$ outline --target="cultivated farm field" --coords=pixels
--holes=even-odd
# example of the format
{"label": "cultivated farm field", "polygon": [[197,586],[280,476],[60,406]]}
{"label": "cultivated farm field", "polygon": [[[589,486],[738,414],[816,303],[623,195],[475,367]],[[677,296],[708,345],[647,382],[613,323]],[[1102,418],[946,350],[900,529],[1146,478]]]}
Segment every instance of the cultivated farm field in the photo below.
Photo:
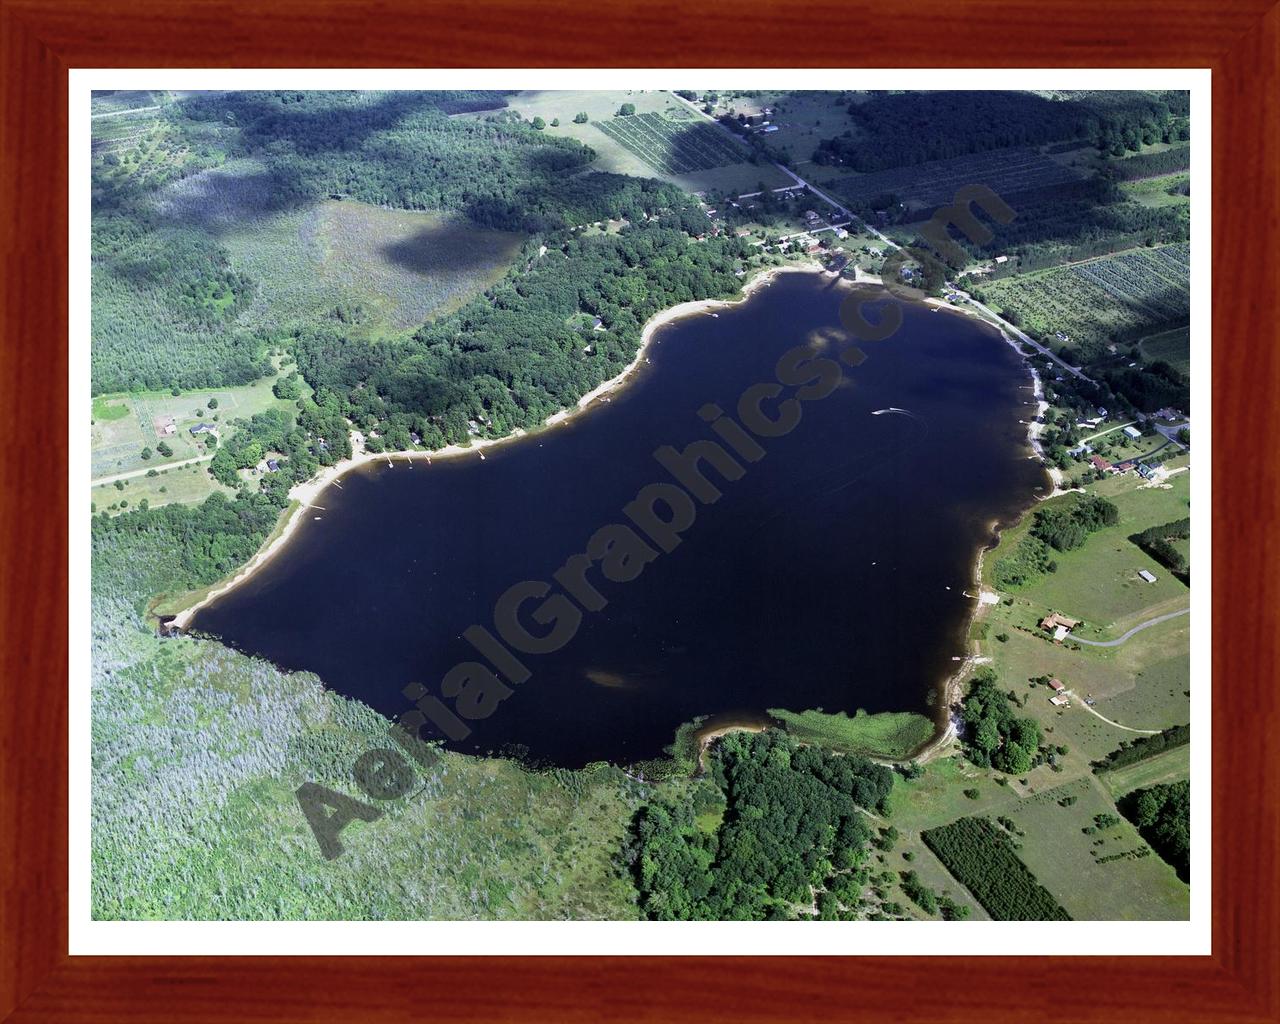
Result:
{"label": "cultivated farm field", "polygon": [[704,121],[672,120],[660,114],[646,113],[594,122],[595,127],[662,172],[675,175],[724,166],[741,161],[744,151],[723,129]]}
{"label": "cultivated farm field", "polygon": [[[635,90],[591,91],[549,90],[523,92],[510,99],[510,106],[524,118],[543,117],[546,134],[576,138],[598,154],[591,169],[642,177],[658,177],[692,192],[712,190],[735,194],[754,192],[763,184],[765,188],[777,188],[793,184],[792,179],[770,163],[753,164],[747,161],[747,152],[719,128],[725,144],[736,147],[738,153],[731,162],[680,173],[669,173],[640,155],[598,126],[613,121],[621,103],[634,103],[637,117],[651,114],[677,124],[713,126],[668,92]],[[572,118],[579,113],[588,114],[588,122],[576,124]]]}
{"label": "cultivated farm field", "polygon": [[1143,359],[1147,362],[1164,361],[1186,375],[1190,373],[1190,327],[1184,327],[1142,339],[1139,346]]}
{"label": "cultivated farm field", "polygon": [[891,196],[915,209],[929,210],[954,201],[957,190],[967,185],[985,185],[1002,197],[1050,188],[1078,180],[1079,176],[1075,171],[1030,149],[1014,148],[975,154],[871,173],[846,175],[831,183],[830,189],[850,204],[872,201],[884,196]]}
{"label": "cultivated farm field", "polygon": [[1023,328],[1034,334],[1067,333],[1071,345],[1097,345],[1134,339],[1143,333],[1187,321],[1190,305],[1189,244],[1179,243],[1148,249],[1136,249],[1067,266],[1003,279],[981,287],[986,299],[1002,313],[1014,312]]}

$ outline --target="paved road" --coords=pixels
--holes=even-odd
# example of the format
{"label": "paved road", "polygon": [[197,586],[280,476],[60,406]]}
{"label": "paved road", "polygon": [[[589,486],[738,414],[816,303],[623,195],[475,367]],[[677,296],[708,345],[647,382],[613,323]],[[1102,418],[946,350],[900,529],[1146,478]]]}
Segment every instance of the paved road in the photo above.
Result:
{"label": "paved road", "polygon": [[1116,639],[1105,641],[1096,641],[1083,638],[1071,633],[1066,634],[1070,639],[1083,644],[1098,647],[1113,647],[1121,645],[1136,633],[1155,625],[1190,613],[1190,607],[1148,620],[1134,627]]}
{"label": "paved road", "polygon": [[976,308],[993,318],[1020,341],[1051,360],[1059,366],[1077,378],[1092,383],[1091,379],[1079,369],[1066,362],[1051,350],[1032,338],[1000,316],[987,306],[966,293],[960,292]]}
{"label": "paved road", "polygon": [[179,461],[153,465],[135,470],[93,479],[92,486],[98,486],[134,477],[143,476],[151,470],[165,470],[187,466],[211,460],[214,456],[210,454]]}
{"label": "paved road", "polygon": [[143,112],[155,111],[161,109],[158,105],[149,106],[118,111],[95,114],[91,115],[91,119],[101,119],[117,117]]}

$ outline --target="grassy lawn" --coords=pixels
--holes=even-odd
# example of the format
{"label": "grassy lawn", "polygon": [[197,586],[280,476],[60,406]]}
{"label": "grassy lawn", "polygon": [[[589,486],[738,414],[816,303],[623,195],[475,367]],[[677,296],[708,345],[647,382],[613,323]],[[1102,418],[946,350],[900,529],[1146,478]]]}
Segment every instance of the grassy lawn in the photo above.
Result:
{"label": "grassy lawn", "polygon": [[[712,190],[736,194],[756,191],[762,181],[767,188],[776,188],[792,184],[791,179],[772,165],[743,162],[680,174],[667,174],[637,156],[593,125],[591,121],[612,119],[622,103],[634,103],[637,114],[693,113],[669,92],[633,90],[595,91],[549,90],[523,92],[510,98],[509,106],[527,120],[539,115],[546,123],[547,134],[573,137],[594,149],[598,155],[592,169],[670,181],[691,192]],[[587,123],[575,124],[572,118],[579,112],[586,112],[590,119]],[[552,119],[559,119],[559,126],[551,126]]]}
{"label": "grassy lawn", "polygon": [[[1092,777],[1082,778],[1030,797],[1005,812],[1025,834],[1016,839],[1022,846],[1017,855],[1076,920],[1186,920],[1189,914],[1189,890],[1170,866],[1153,853],[1127,820],[1088,835],[1082,830],[1094,827],[1095,814],[1118,814],[1109,796]],[[1143,850],[1149,851],[1139,858],[1124,856],[1102,864],[1101,858]],[[1061,801],[1075,799],[1066,807]]]}
{"label": "grassy lawn", "polygon": [[137,508],[144,498],[152,508],[172,503],[197,504],[216,491],[229,495],[234,494],[234,490],[219,483],[211,477],[207,470],[207,462],[196,465],[166,469],[159,468],[155,477],[139,476],[123,481],[124,489],[117,489],[113,483],[94,486],[91,491],[96,512],[110,511],[109,506],[124,500],[128,502],[127,508],[118,511],[124,511]]}
{"label": "grassy lawn", "polygon": [[1186,194],[1170,194],[1170,188],[1181,185],[1189,181],[1189,172],[1183,171],[1159,177],[1124,182],[1119,186],[1128,197],[1145,206],[1155,208],[1174,206],[1189,208],[1190,196]]}
{"label": "grassy lawn", "polygon": [[835,750],[892,759],[905,759],[931,740],[935,731],[933,723],[926,717],[913,713],[886,713],[871,715],[859,711],[853,718],[843,713],[833,715],[810,709],[799,713],[781,709],[769,709],[769,714],[785,723],[787,732],[801,742],[819,745]]}
{"label": "grassy lawn", "polygon": [[[919,832],[903,834],[893,851],[885,857],[885,866],[896,871],[914,870],[921,882],[937,894],[950,896],[956,903],[970,908],[968,920],[990,920],[989,916],[968,890],[955,879],[937,857],[920,839]],[[899,902],[915,919],[934,920],[903,893],[900,884],[895,884],[895,892],[892,898]],[[907,852],[911,854],[911,860],[907,861],[904,856]]]}
{"label": "grassy lawn", "polygon": [[[1079,634],[1092,639],[1111,639],[1127,625],[1132,625],[1152,615],[1188,604],[1189,589],[1127,538],[1149,527],[1185,517],[1189,510],[1190,472],[1174,476],[1164,487],[1138,487],[1139,480],[1131,476],[1113,477],[1089,489],[1108,498],[1119,508],[1120,523],[1092,534],[1083,546],[1072,551],[1054,553],[1058,569],[1015,591],[1014,598],[1032,609],[1057,610],[1086,621]],[[1033,521],[1029,514],[1023,522],[1003,534],[999,547],[984,558],[984,580],[990,587],[995,563],[1025,536]],[[1158,577],[1155,584],[1144,583],[1137,575],[1144,568]],[[1074,496],[1066,496],[1056,501],[1074,501]]]}
{"label": "grassy lawn", "polygon": [[1115,800],[1136,789],[1149,787],[1158,784],[1188,779],[1190,774],[1190,745],[1183,745],[1163,752],[1155,756],[1117,770],[1103,773],[1097,777]]}

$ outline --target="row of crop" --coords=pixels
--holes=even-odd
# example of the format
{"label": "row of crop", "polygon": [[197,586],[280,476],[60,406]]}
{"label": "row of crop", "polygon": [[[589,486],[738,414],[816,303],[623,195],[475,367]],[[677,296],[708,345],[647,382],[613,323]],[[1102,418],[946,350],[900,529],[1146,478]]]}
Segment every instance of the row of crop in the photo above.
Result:
{"label": "row of crop", "polygon": [[921,837],[956,879],[969,890],[994,920],[1070,920],[1070,915],[1040,883],[1018,857],[1007,834],[987,818],[974,817],[961,819],[948,825],[924,831]]}
{"label": "row of crop", "polygon": [[1185,272],[1180,273],[1165,266],[1153,251],[1144,250],[1121,254],[1117,256],[1075,266],[1073,271],[1097,284],[1128,307],[1149,310],[1154,321],[1171,320],[1187,314],[1189,307],[1189,281]]}
{"label": "row of crop", "polygon": [[901,201],[914,201],[927,205],[951,201],[959,188],[973,184],[990,187],[999,195],[1008,195],[1076,180],[1075,172],[1030,150],[1014,149],[972,155],[873,173],[849,176],[834,183],[831,189],[850,202],[873,199],[886,195],[894,195]]}
{"label": "row of crop", "polygon": [[678,125],[664,120],[657,115],[647,114],[594,123],[597,128],[646,162],[668,173],[683,173],[722,166],[739,161],[741,155],[727,137],[723,137],[719,130],[707,125]]}
{"label": "row of crop", "polygon": [[1147,331],[1184,321],[1189,311],[1189,275],[1183,263],[1188,248],[1184,244],[1136,250],[1035,274],[1001,279],[981,289],[982,295],[1015,316],[1026,329],[1044,336],[1060,331],[1069,335],[1073,344],[1088,346],[1127,341]]}

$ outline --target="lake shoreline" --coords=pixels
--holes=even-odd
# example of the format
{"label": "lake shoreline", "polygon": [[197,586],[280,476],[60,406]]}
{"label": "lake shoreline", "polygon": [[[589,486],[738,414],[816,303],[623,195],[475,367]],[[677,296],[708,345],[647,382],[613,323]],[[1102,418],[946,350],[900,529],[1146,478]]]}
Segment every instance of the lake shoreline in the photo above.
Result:
{"label": "lake shoreline", "polygon": [[[659,328],[691,316],[709,314],[743,303],[782,273],[827,273],[818,265],[808,262],[764,268],[743,285],[740,295],[730,299],[710,299],[687,302],[657,312],[645,323],[635,356],[622,371],[582,396],[575,404],[548,417],[541,426],[517,430],[501,438],[475,438],[466,446],[453,444],[438,449],[374,453],[363,450],[363,439],[357,431],[351,440],[356,453],[290,490],[290,498],[298,504],[288,512],[283,528],[277,528],[261,549],[232,575],[205,591],[192,594],[199,599],[168,620],[168,625],[185,631],[198,611],[248,581],[287,546],[308,513],[324,513],[324,506],[315,504],[325,490],[353,470],[384,458],[391,467],[398,461],[452,459],[471,454],[482,456],[484,449],[512,443],[561,424],[602,403],[633,380],[646,360]],[[992,524],[993,541],[980,545],[974,556],[972,572],[975,605],[962,626],[967,650],[962,660],[931,687],[931,692],[940,696],[941,714],[934,713],[935,735],[908,757],[891,758],[886,754],[868,754],[887,763],[926,762],[946,753],[958,732],[953,708],[962,700],[964,686],[973,669],[983,661],[978,641],[968,639],[987,606],[978,599],[985,553],[998,545],[1001,529],[1016,524],[1035,502],[1031,502],[1007,522]],[[1039,413],[1044,409],[1041,381],[1027,353],[1007,334],[981,316],[976,318],[994,329],[1018,354],[1031,378]],[[1037,439],[1039,425],[1034,418],[1029,422],[1026,440],[1031,457],[1043,458]],[[925,300],[927,304],[974,318],[973,313],[936,300]],[[875,285],[875,281],[859,280],[854,285]]]}
{"label": "lake shoreline", "polygon": [[323,491],[353,470],[384,459],[391,466],[397,461],[453,459],[517,441],[540,431],[563,424],[626,385],[646,359],[646,354],[659,328],[687,317],[732,307],[747,301],[755,291],[768,285],[779,273],[825,273],[820,264],[808,262],[762,268],[743,284],[739,295],[733,298],[694,300],[661,310],[646,321],[635,357],[622,371],[582,396],[575,405],[551,415],[540,425],[531,429],[517,428],[501,438],[474,438],[466,445],[451,444],[434,450],[411,450],[376,453],[364,451],[359,433],[353,440],[353,455],[320,471],[315,477],[294,486],[289,493],[290,500],[297,503],[281,530],[273,532],[269,540],[246,563],[191,605],[178,611],[165,622],[168,627],[186,631],[197,611],[244,583],[271,561],[285,548],[310,510],[325,510],[314,503]]}
{"label": "lake shoreline", "polygon": [[980,639],[970,638],[975,625],[982,621],[990,604],[983,602],[982,573],[987,553],[996,549],[1005,530],[1015,527],[1037,503],[1065,493],[1061,471],[1047,464],[1039,438],[1043,425],[1039,419],[1049,407],[1039,373],[1031,361],[1031,356],[1013,335],[981,315],[958,307],[944,300],[929,297],[923,301],[928,305],[975,319],[991,327],[1018,355],[1032,382],[1033,394],[1037,401],[1036,416],[1027,423],[1027,445],[1033,457],[1040,460],[1052,484],[1049,494],[1038,496],[1009,521],[992,523],[992,543],[979,547],[973,563],[972,575],[974,607],[966,622],[964,636],[969,649],[955,670],[947,674],[937,689],[945,716],[945,724],[938,721],[939,733],[919,750],[910,760],[925,763],[942,755],[958,737],[956,709],[963,699],[965,684],[976,667],[989,662],[990,658],[982,655]]}

